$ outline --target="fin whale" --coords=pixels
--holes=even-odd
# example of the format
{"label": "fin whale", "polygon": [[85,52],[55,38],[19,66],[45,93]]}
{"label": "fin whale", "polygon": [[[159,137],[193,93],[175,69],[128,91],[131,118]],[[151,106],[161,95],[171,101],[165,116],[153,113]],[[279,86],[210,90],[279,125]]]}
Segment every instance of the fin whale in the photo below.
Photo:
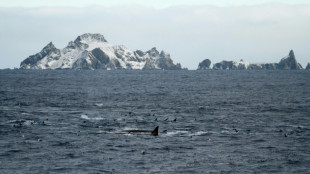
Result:
{"label": "fin whale", "polygon": [[153,130],[127,130],[123,132],[119,132],[119,134],[131,134],[142,135],[146,135],[148,134],[154,136],[158,136],[158,132],[159,126],[158,126]]}

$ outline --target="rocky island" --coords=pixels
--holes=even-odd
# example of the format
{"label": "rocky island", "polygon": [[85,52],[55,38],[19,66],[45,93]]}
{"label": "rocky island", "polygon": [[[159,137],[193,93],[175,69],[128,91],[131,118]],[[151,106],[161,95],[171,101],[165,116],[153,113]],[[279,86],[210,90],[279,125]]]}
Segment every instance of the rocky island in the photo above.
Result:
{"label": "rocky island", "polygon": [[87,33],[77,37],[74,41],[69,42],[67,46],[63,49],[57,49],[52,42],[51,42],[38,53],[30,56],[20,63],[20,69],[105,69],[109,70],[116,69],[155,69],[176,70],[181,69],[181,64],[174,64],[170,56],[170,54],[163,51],[159,52],[155,47],[145,52],[140,50],[132,51],[122,45],[113,45],[107,42],[103,35]]}
{"label": "rocky island", "polygon": [[210,69],[211,61],[208,59],[207,59],[203,60],[203,61],[199,63],[197,71],[198,70],[205,70]]}
{"label": "rocky island", "polygon": [[[239,62],[233,61],[224,61],[217,63],[214,64],[212,69],[217,70],[300,70],[304,69],[302,67],[297,61],[293,50],[289,51],[289,55],[281,59],[279,63],[253,63],[245,62],[242,58]],[[198,64],[198,70],[207,69],[211,68],[210,67],[211,61],[210,62],[209,58]]]}

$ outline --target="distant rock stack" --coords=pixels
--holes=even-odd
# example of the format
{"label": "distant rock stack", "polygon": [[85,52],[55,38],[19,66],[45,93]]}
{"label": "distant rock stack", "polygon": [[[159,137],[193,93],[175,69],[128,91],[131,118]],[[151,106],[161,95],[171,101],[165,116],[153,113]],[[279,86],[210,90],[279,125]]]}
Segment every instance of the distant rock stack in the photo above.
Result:
{"label": "distant rock stack", "polygon": [[199,63],[197,71],[198,70],[205,70],[210,69],[211,61],[208,59],[207,59],[203,60],[203,61]]}
{"label": "distant rock stack", "polygon": [[299,70],[303,69],[301,65],[296,61],[295,55],[293,50],[291,50],[288,56],[281,59],[281,60],[278,65],[278,69],[285,70]]}
{"label": "distant rock stack", "polygon": [[306,67],[306,70],[310,70],[310,63],[308,63]]}
{"label": "distant rock stack", "polygon": [[[297,61],[293,50],[292,49],[287,57],[282,58],[280,62],[278,63],[253,63],[245,62],[242,58],[239,62],[233,61],[222,61],[213,65],[213,69],[216,70],[278,70],[276,69],[283,70],[300,70],[304,69],[302,67]],[[208,59],[198,64],[198,70],[207,69],[208,62],[209,60]],[[310,65],[309,64],[307,67],[309,66],[310,69]]]}

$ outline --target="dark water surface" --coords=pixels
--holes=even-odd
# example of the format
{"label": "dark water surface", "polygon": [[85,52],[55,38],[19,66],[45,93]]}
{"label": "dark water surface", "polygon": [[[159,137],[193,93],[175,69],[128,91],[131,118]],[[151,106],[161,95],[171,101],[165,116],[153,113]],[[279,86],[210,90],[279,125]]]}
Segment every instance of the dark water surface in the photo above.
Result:
{"label": "dark water surface", "polygon": [[[310,173],[310,72],[302,71],[100,71],[74,70],[40,71],[0,70],[0,173],[289,173]],[[141,136],[117,133],[130,129],[144,129],[151,130],[159,125],[159,137],[145,135]]]}

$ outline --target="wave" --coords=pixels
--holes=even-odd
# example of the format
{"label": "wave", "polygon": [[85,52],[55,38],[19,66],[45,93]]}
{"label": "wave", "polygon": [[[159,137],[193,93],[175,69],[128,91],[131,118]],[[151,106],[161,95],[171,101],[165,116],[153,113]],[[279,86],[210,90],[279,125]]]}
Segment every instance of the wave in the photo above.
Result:
{"label": "wave", "polygon": [[101,117],[97,117],[91,118],[88,116],[84,114],[82,114],[81,117],[82,119],[91,120],[103,120],[103,118]]}
{"label": "wave", "polygon": [[177,130],[179,131],[175,131],[167,132],[164,134],[161,135],[170,136],[191,136],[189,137],[194,136],[203,136],[209,133],[210,132],[202,131],[192,132],[192,133],[188,131],[182,130]]}
{"label": "wave", "polygon": [[99,107],[103,107],[104,104],[102,103],[96,103],[95,105]]}
{"label": "wave", "polygon": [[208,132],[203,131],[200,131],[196,132],[188,135],[191,136],[199,136],[208,134]]}

